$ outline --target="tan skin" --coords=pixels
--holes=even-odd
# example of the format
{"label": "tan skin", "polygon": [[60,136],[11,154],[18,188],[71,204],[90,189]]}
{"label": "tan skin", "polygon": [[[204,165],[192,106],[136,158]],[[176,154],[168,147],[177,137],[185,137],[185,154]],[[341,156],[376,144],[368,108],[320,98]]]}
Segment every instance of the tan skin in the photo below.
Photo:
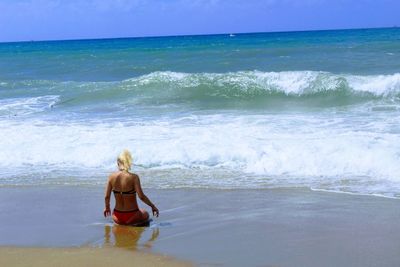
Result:
{"label": "tan skin", "polygon": [[[105,208],[103,213],[105,217],[106,217],[111,215],[110,202],[110,198],[112,190],[123,191],[128,191],[134,188],[138,196],[141,200],[152,208],[153,216],[159,217],[159,211],[157,208],[143,192],[140,182],[139,176],[133,173],[123,170],[120,162],[116,162],[118,163],[119,171],[113,173],[109,176],[106,187],[105,196]],[[130,195],[123,195],[115,194],[115,209],[122,211],[128,211],[138,209],[138,206],[136,198],[136,194]]]}

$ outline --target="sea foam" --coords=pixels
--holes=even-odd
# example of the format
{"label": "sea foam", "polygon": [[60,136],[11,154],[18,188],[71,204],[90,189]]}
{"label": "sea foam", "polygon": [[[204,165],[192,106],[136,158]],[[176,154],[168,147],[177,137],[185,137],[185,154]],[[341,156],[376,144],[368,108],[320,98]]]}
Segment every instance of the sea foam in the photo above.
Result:
{"label": "sea foam", "polygon": [[4,99],[0,99],[0,116],[9,116],[26,115],[44,111],[50,109],[58,102],[60,97],[57,95],[44,95],[46,96],[30,97],[8,98]]}
{"label": "sea foam", "polygon": [[[344,178],[367,177],[375,181],[386,180],[399,182],[400,138],[396,133],[383,133],[378,129],[386,124],[365,126],[363,130],[354,128],[351,121],[333,120],[323,116],[311,118],[300,115],[282,115],[279,119],[269,116],[252,116],[229,118],[208,116],[164,121],[108,124],[69,124],[30,123],[2,124],[0,134],[0,166],[4,171],[9,168],[67,170],[98,168],[105,171],[114,169],[116,155],[124,148],[129,148],[134,154],[134,164],[146,169],[219,169],[224,168],[246,174],[260,175],[264,177],[278,176],[304,177],[312,180],[316,177],[340,177]],[[233,182],[226,179],[226,183]]]}

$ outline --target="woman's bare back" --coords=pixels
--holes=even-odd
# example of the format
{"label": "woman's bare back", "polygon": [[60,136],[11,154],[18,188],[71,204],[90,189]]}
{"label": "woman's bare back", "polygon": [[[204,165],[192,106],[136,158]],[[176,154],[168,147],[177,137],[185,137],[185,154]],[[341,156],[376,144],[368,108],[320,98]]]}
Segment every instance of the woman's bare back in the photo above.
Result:
{"label": "woman's bare back", "polygon": [[110,182],[112,186],[112,190],[113,190],[116,203],[114,208],[121,211],[129,211],[138,209],[138,206],[136,196],[136,180],[139,178],[136,176],[138,175],[123,171],[118,171],[110,175]]}

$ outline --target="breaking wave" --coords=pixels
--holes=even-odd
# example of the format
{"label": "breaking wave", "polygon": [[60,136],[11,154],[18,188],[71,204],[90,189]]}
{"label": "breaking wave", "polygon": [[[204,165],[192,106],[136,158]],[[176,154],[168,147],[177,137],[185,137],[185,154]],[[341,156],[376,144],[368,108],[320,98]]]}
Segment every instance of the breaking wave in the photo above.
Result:
{"label": "breaking wave", "polygon": [[25,90],[29,93],[34,88],[48,95],[60,95],[61,98],[56,107],[98,104],[102,102],[118,103],[124,106],[135,105],[152,105],[184,104],[218,108],[223,108],[230,104],[236,104],[251,108],[267,108],[272,106],[275,102],[279,104],[288,101],[305,105],[332,106],[351,104],[379,99],[385,99],[398,102],[400,95],[400,74],[363,76],[310,71],[273,72],[245,71],[222,73],[182,73],[165,71],[167,72],[156,72],[122,81],[106,82],[69,82],[39,81],[22,81],[10,83],[3,83],[0,87],[0,92],[4,92],[8,88]]}

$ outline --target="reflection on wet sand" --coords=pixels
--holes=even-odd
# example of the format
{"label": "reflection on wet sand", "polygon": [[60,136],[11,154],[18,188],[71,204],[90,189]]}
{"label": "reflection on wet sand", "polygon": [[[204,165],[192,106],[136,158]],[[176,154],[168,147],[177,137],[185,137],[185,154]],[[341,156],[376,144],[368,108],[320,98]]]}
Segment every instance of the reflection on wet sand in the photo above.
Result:
{"label": "reflection on wet sand", "polygon": [[[150,249],[154,241],[158,238],[159,234],[159,228],[139,227],[126,226],[114,224],[113,226],[106,225],[104,229],[104,246],[108,246],[115,247],[137,250],[144,248]],[[152,231],[151,237],[146,241],[144,242],[140,240],[146,229]],[[111,237],[111,231],[113,235]]]}

